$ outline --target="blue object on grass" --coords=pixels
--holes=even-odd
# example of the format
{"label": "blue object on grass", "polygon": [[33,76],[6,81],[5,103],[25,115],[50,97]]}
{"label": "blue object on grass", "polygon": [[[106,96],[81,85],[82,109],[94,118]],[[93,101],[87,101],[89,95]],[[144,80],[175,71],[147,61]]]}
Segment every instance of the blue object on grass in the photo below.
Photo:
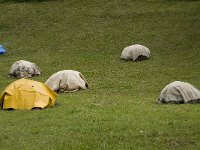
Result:
{"label": "blue object on grass", "polygon": [[6,51],[4,47],[0,44],[0,54],[2,54],[6,53]]}

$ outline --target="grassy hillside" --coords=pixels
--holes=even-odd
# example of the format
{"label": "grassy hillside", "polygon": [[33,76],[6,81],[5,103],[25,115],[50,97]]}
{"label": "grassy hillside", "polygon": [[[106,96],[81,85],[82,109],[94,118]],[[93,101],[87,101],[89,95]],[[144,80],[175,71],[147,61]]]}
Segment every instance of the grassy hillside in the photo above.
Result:
{"label": "grassy hillside", "polygon": [[[66,69],[80,70],[91,86],[88,90],[67,94],[60,94],[57,100],[59,104],[57,107],[40,111],[0,111],[0,149],[92,149],[182,149],[200,149],[200,105],[185,104],[181,105],[161,105],[156,102],[160,92],[165,85],[176,80],[188,82],[194,85],[200,89],[200,28],[200,1],[184,0],[100,0],[90,0],[34,1],[0,0],[0,43],[6,47],[8,53],[0,56],[0,92],[15,79],[8,78],[9,67],[16,61],[22,59],[36,63],[43,71],[42,75],[31,79],[43,82],[55,72]],[[148,60],[136,63],[119,60],[122,48],[136,43],[143,44],[151,50],[152,57]]]}

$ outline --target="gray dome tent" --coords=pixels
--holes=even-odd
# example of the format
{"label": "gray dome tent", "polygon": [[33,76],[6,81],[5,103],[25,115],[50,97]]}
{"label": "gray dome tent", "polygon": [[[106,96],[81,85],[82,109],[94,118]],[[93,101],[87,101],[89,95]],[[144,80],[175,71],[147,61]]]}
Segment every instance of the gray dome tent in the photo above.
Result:
{"label": "gray dome tent", "polygon": [[193,103],[200,102],[200,91],[192,85],[188,83],[179,81],[176,81],[169,84],[161,91],[160,96],[158,100],[161,103],[178,103],[176,104],[183,103]]}
{"label": "gray dome tent", "polygon": [[138,44],[134,44],[136,45],[132,45],[124,48],[121,54],[121,57],[120,58],[124,60],[140,61],[143,60],[148,59],[150,56],[150,50],[146,47],[142,45]]}
{"label": "gray dome tent", "polygon": [[16,61],[11,67],[9,73],[10,76],[13,76],[17,78],[29,78],[33,76],[36,76],[41,75],[42,72],[40,68],[35,64],[28,61],[22,60],[18,60],[20,61]]}

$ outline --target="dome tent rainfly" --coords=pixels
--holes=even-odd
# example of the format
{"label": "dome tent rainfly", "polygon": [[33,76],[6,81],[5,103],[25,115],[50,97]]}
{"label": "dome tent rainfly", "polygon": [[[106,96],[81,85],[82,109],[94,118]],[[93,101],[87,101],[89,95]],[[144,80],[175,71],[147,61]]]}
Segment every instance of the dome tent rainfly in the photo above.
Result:
{"label": "dome tent rainfly", "polygon": [[6,51],[4,47],[2,47],[4,46],[0,44],[0,55],[6,53]]}
{"label": "dome tent rainfly", "polygon": [[176,104],[183,103],[193,103],[200,102],[200,91],[192,85],[188,83],[179,81],[176,81],[169,84],[161,91],[160,96],[158,100],[161,103],[178,103]]}
{"label": "dome tent rainfly", "polygon": [[9,75],[12,76],[16,77],[17,78],[29,78],[33,76],[36,76],[41,75],[42,72],[40,68],[35,64],[28,61],[22,60],[18,60],[20,61],[16,61],[11,67],[9,71]]}
{"label": "dome tent rainfly", "polygon": [[81,89],[87,89],[88,87],[88,83],[84,77],[80,72],[72,70],[63,70],[56,73],[55,73],[50,77],[49,77],[45,83],[48,86],[53,90],[55,91],[62,92],[75,92]]}
{"label": "dome tent rainfly", "polygon": [[0,107],[3,109],[27,109],[29,110],[35,108],[44,108],[53,106],[56,100],[57,96],[58,95],[43,83],[31,80],[25,79],[20,79],[13,82],[5,88],[5,89],[0,96]]}
{"label": "dome tent rainfly", "polygon": [[132,45],[124,48],[121,54],[121,57],[120,58],[124,60],[126,60],[139,61],[148,59],[150,56],[150,50],[146,47],[142,45],[138,44],[134,44],[136,45]]}

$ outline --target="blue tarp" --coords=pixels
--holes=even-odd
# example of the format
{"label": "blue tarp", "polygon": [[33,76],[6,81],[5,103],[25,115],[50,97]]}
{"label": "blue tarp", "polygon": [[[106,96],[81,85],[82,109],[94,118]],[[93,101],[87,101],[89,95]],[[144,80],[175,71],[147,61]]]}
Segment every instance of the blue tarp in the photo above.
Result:
{"label": "blue tarp", "polygon": [[0,55],[6,53],[6,51],[4,47],[0,44]]}

